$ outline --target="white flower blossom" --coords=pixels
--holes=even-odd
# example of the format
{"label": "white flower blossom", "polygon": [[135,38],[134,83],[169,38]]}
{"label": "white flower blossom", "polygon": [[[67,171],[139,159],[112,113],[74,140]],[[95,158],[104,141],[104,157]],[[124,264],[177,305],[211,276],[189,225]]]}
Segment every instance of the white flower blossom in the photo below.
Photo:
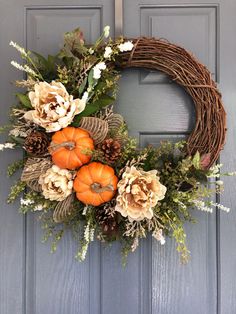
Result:
{"label": "white flower blossom", "polygon": [[37,77],[39,75],[36,72],[27,65],[21,66],[23,65],[21,65],[15,61],[11,61],[11,65],[18,69],[18,70],[23,71],[29,74]]}
{"label": "white flower blossom", "polygon": [[220,176],[220,170],[223,165],[224,164],[217,164],[213,166],[210,168],[210,170],[211,174],[206,177],[210,178],[219,178]]}
{"label": "white flower blossom", "polygon": [[0,151],[3,151],[5,149],[14,149],[16,144],[14,143],[6,143],[4,144],[0,144]]}
{"label": "white flower blossom", "polygon": [[13,59],[11,62],[11,65],[18,69],[18,70],[25,71],[25,68],[21,65],[15,61]]}
{"label": "white flower blossom", "polygon": [[88,96],[88,92],[87,91],[85,92],[84,93],[81,100],[85,103],[87,102]]}
{"label": "white flower blossom", "polygon": [[29,67],[28,65],[24,65],[25,72],[26,72],[31,75],[36,76],[38,76],[36,72]]}
{"label": "white flower blossom", "polygon": [[211,205],[224,211],[228,213],[230,210],[231,209],[223,205],[218,203],[210,202]]}
{"label": "white flower blossom", "polygon": [[30,199],[25,199],[21,198],[20,200],[20,204],[24,206],[26,206],[30,205],[34,203],[34,201]]}
{"label": "white flower blossom", "polygon": [[10,136],[19,137],[27,137],[27,133],[26,132],[16,128],[11,130],[10,130],[9,134]]}
{"label": "white flower blossom", "polygon": [[89,207],[86,205],[83,210],[82,215],[86,215]]}
{"label": "white flower blossom", "polygon": [[137,248],[139,245],[139,238],[137,237],[136,236],[131,247],[131,251],[134,252]]}
{"label": "white flower blossom", "polygon": [[105,58],[107,59],[108,57],[109,59],[112,53],[112,51],[111,46],[110,48],[109,46],[105,48],[104,57]]}
{"label": "white flower blossom", "polygon": [[106,65],[105,62],[100,62],[94,66],[93,71],[93,78],[95,79],[99,79],[101,76],[101,71],[106,69]]}
{"label": "white flower blossom", "polygon": [[227,173],[228,176],[235,176],[236,175],[236,171],[232,172]]}
{"label": "white flower blossom", "polygon": [[134,45],[133,44],[131,41],[126,41],[128,42],[125,42],[121,44],[118,45],[118,49],[122,52],[130,51],[132,50]]}
{"label": "white flower blossom", "polygon": [[194,203],[194,204],[198,210],[199,210],[211,213],[213,212],[213,209],[208,206],[206,206],[205,202],[199,200],[195,200]]}
{"label": "white flower blossom", "polygon": [[89,243],[87,241],[82,247],[81,251],[78,256],[79,256],[80,260],[83,261],[85,260],[88,249],[88,247]]}
{"label": "white flower blossom", "polygon": [[20,46],[16,43],[12,41],[9,43],[9,45],[14,47],[18,52],[20,52],[21,55],[25,57],[27,57],[27,53],[24,48]]}
{"label": "white flower blossom", "polygon": [[90,221],[89,221],[86,226],[84,230],[84,238],[86,242],[89,242],[90,236]]}
{"label": "white flower blossom", "polygon": [[93,69],[93,78],[95,79],[99,79],[101,76],[101,70],[95,67]]}
{"label": "white flower blossom", "polygon": [[110,26],[108,25],[104,27],[104,37],[107,38],[109,37],[110,31]]}
{"label": "white flower blossom", "polygon": [[164,245],[165,243],[165,238],[164,238],[162,229],[155,229],[152,234],[153,237],[158,241],[159,241],[161,245]]}
{"label": "white flower blossom", "polygon": [[88,51],[90,55],[94,54],[94,50],[91,48],[90,47]]}
{"label": "white flower blossom", "polygon": [[96,229],[92,228],[90,230],[90,241],[94,241],[94,238],[95,230]]}
{"label": "white flower blossom", "polygon": [[41,204],[38,205],[33,208],[34,211],[42,211],[44,208],[45,207]]}
{"label": "white flower blossom", "polygon": [[105,62],[100,62],[94,67],[96,67],[101,70],[105,70],[106,69],[106,65]]}

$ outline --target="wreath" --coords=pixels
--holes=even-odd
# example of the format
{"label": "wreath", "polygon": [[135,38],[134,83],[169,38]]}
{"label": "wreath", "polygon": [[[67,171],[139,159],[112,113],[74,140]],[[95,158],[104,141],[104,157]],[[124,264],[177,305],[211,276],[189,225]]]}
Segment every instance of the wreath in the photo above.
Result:
{"label": "wreath", "polygon": [[[149,232],[162,246],[167,235],[176,238],[177,248],[184,262],[189,258],[184,227],[184,222],[189,221],[194,222],[190,208],[211,212],[216,207],[228,211],[229,209],[210,200],[210,195],[223,191],[223,182],[219,179],[221,164],[214,164],[225,142],[226,125],[226,117],[220,93],[208,70],[183,48],[160,39],[142,37],[137,39],[127,40],[122,37],[115,40],[109,39],[109,26],[105,26],[103,33],[93,45],[86,45],[82,32],[78,29],[64,35],[64,45],[57,55],[45,57],[33,51],[27,51],[14,42],[9,43],[19,51],[23,60],[23,65],[12,60],[11,65],[26,73],[25,79],[15,82],[17,87],[25,88],[25,92],[16,94],[17,103],[10,111],[10,125],[2,127],[2,131],[7,130],[9,138],[0,148],[7,149],[23,148],[25,152],[21,159],[8,166],[8,175],[12,176],[17,170],[22,169],[21,178],[12,186],[8,199],[10,204],[20,195],[20,211],[25,214],[29,211],[37,212],[45,233],[44,240],[52,239],[53,252],[66,229],[70,229],[80,243],[76,257],[84,261],[89,244],[95,237],[104,243],[119,240],[122,244],[122,255],[125,259],[128,253],[135,251],[141,238],[145,238]],[[145,68],[164,72],[185,89],[192,98],[196,109],[196,126],[186,142],[162,142],[158,148],[150,146],[140,150],[136,140],[128,136],[128,126],[121,115],[113,111],[112,104],[115,100],[122,68],[130,67]],[[223,175],[235,175],[232,171]]]}

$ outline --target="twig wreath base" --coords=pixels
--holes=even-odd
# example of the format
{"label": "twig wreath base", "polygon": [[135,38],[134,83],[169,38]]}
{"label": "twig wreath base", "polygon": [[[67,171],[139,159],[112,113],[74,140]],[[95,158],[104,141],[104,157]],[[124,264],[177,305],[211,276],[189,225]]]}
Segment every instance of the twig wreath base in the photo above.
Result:
{"label": "twig wreath base", "polygon": [[[141,238],[145,238],[149,232],[161,245],[165,244],[165,236],[172,236],[176,241],[182,260],[186,261],[189,256],[184,228],[185,221],[194,222],[190,208],[212,213],[213,207],[228,211],[229,209],[212,201],[207,201],[211,196],[223,190],[223,182],[219,180],[221,164],[214,165],[225,142],[226,126],[226,116],[220,93],[207,68],[183,48],[160,39],[142,37],[126,41],[123,37],[111,40],[108,25],[93,45],[86,45],[82,32],[78,29],[65,34],[63,47],[57,55],[45,57],[33,52],[26,50],[15,43],[10,43],[21,54],[24,64],[12,63],[16,68],[27,73],[27,78],[16,82],[16,86],[26,89],[21,93],[17,93],[18,102],[10,112],[10,124],[1,129],[9,132],[8,142],[0,145],[0,150],[18,148],[24,149],[25,153],[24,157],[10,165],[7,170],[9,177],[22,168],[21,179],[12,186],[7,203],[12,203],[20,195],[20,211],[25,214],[29,211],[38,212],[45,234],[44,240],[52,239],[52,252],[56,249],[57,243],[68,228],[80,243],[76,257],[84,261],[89,244],[95,237],[106,244],[117,240],[122,243],[122,254],[125,260],[128,253],[136,250]],[[184,88],[191,97],[195,105],[196,123],[193,131],[186,142],[162,142],[158,148],[150,146],[140,150],[136,140],[130,137],[124,117],[114,112],[112,105],[115,101],[122,69],[131,67],[149,69],[164,72],[175,82]],[[235,175],[234,171],[223,175]]]}
{"label": "twig wreath base", "polygon": [[134,46],[132,52],[127,52],[121,55],[121,61],[120,65],[124,68],[128,68],[132,67],[139,68],[143,68],[160,71],[167,74],[172,80],[184,88],[191,97],[195,105],[196,117],[195,127],[187,141],[187,148],[188,154],[193,155],[198,151],[202,155],[209,154],[209,168],[217,160],[225,142],[226,130],[226,115],[222,101],[221,93],[219,91],[215,82],[212,78],[210,71],[192,55],[182,47],[168,42],[161,39],[141,37],[133,40]]}

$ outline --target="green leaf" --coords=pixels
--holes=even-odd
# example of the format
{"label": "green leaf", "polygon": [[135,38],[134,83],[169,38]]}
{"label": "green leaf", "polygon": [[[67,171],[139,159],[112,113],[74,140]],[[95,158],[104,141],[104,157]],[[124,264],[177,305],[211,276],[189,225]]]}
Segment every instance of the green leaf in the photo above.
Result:
{"label": "green leaf", "polygon": [[47,68],[48,62],[48,60],[44,57],[38,53],[33,51],[32,50],[32,54],[36,57],[36,62],[37,62],[42,66],[45,68]]}
{"label": "green leaf", "polygon": [[89,73],[88,77],[88,81],[89,87],[91,87],[95,85],[96,81],[95,79],[94,81],[93,75],[94,71],[93,68],[92,68]]}
{"label": "green leaf", "polygon": [[201,183],[205,183],[204,184],[208,183],[208,178],[205,171],[203,170],[195,170],[194,172],[193,170],[193,174],[196,179]]}
{"label": "green leaf", "polygon": [[99,106],[99,109],[103,109],[102,108],[107,106],[111,104],[111,103],[115,101],[115,98],[111,96],[107,95],[102,95],[98,100],[93,103],[93,105]]}
{"label": "green leaf", "polygon": [[87,83],[88,77],[85,77],[85,78],[81,84],[79,88],[79,94],[81,95],[83,92]]}
{"label": "green leaf", "polygon": [[115,100],[113,97],[106,95],[102,95],[98,100],[90,104],[87,104],[84,111],[75,117],[73,122],[72,125],[75,126],[79,126],[80,121],[82,117],[90,116],[91,115],[95,113],[104,107],[109,105],[110,104]]}
{"label": "green leaf", "polygon": [[24,107],[28,109],[32,109],[32,106],[30,101],[28,95],[23,94],[19,93],[17,93],[16,96],[20,102]]}
{"label": "green leaf", "polygon": [[74,126],[79,126],[80,121],[82,118],[83,117],[89,116],[93,114],[94,113],[99,110],[99,106],[98,105],[94,106],[93,104],[87,104],[85,110],[74,118],[74,120],[72,124]]}
{"label": "green leaf", "polygon": [[50,71],[54,71],[56,62],[57,56],[48,55],[47,66],[48,66],[48,70]]}
{"label": "green leaf", "polygon": [[200,153],[197,151],[192,160],[193,164],[193,165],[196,169],[200,169]]}

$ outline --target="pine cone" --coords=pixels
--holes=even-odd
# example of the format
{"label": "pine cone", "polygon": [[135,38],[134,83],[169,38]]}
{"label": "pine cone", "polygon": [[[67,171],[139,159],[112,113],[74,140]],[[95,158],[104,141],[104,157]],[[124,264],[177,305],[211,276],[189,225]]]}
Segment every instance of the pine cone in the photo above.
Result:
{"label": "pine cone", "polygon": [[119,142],[118,141],[111,138],[107,138],[109,139],[105,139],[100,146],[100,148],[103,152],[106,160],[109,162],[113,163],[114,162],[120,157],[121,153],[121,146]]}
{"label": "pine cone", "polygon": [[104,235],[111,237],[116,235],[118,230],[117,215],[111,216],[104,208],[105,207],[98,207],[96,210],[96,217],[97,221],[101,227]]}
{"label": "pine cone", "polygon": [[47,152],[48,151],[49,141],[49,140],[46,134],[38,131],[34,131],[30,133],[25,140],[24,144],[24,148],[27,152],[28,153],[34,156],[41,156]]}

